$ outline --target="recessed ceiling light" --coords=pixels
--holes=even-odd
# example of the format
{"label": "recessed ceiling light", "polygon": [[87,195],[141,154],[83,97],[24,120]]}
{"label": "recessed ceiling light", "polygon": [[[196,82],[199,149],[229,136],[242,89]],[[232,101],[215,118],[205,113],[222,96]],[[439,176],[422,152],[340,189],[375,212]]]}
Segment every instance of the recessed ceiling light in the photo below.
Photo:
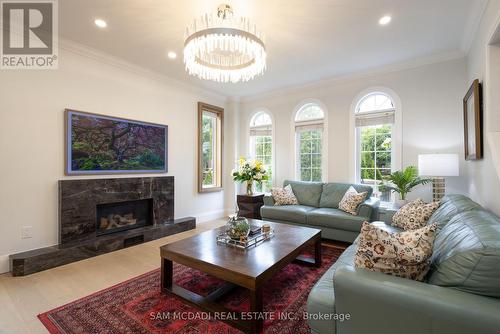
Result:
{"label": "recessed ceiling light", "polygon": [[386,25],[390,23],[392,19],[391,16],[384,16],[379,19],[379,24],[382,25]]}
{"label": "recessed ceiling light", "polygon": [[107,26],[107,25],[106,21],[105,21],[101,19],[95,19],[95,21],[94,22],[97,27],[102,28],[106,28]]}
{"label": "recessed ceiling light", "polygon": [[175,52],[171,51],[169,52],[168,53],[168,58],[172,59],[176,59],[177,55]]}

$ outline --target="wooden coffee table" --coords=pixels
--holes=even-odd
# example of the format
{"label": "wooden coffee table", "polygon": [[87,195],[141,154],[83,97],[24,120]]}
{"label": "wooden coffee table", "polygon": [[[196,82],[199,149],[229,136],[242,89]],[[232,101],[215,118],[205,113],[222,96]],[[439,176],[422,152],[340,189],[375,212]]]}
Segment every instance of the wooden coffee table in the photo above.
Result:
{"label": "wooden coffee table", "polygon": [[[266,223],[271,225],[275,232],[275,236],[271,239],[263,242],[256,246],[245,250],[222,244],[216,242],[216,237],[219,233],[224,231],[224,227],[204,232],[199,234],[161,247],[161,287],[163,292],[169,291],[183,299],[189,304],[199,308],[213,315],[219,314],[218,319],[224,321],[246,333],[261,333],[264,321],[262,291],[266,282],[288,264],[294,261],[309,265],[321,266],[321,231],[317,229],[276,223],[264,222],[259,220],[249,219],[251,225],[260,225]],[[180,287],[173,282],[173,261],[201,271],[228,282],[227,284],[205,297]],[[236,286],[244,287],[249,290],[251,306],[250,311],[244,314],[240,313],[235,317],[219,316],[223,314],[235,315],[216,301]],[[315,255],[314,260],[299,257],[300,253],[309,245],[315,245]]]}

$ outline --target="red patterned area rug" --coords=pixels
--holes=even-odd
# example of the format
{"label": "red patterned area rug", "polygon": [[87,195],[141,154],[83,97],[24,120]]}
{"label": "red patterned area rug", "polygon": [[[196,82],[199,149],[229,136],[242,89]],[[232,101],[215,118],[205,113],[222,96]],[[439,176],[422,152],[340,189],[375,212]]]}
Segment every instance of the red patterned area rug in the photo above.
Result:
{"label": "red patterned area rug", "polygon": [[[238,334],[242,332],[222,322],[212,318],[205,313],[184,303],[181,299],[171,294],[161,294],[160,289],[160,271],[158,269],[39,315],[41,321],[51,334],[123,334],[127,333],[142,334],[159,333],[198,334]],[[314,284],[329,267],[335,262],[342,252],[342,247],[323,246],[322,268],[318,268],[291,263],[269,281],[263,291],[264,313],[270,312],[264,324],[264,333],[284,333],[309,334],[310,329],[303,315],[306,310],[307,297]],[[207,295],[222,285],[223,281],[181,265],[174,264],[174,279],[177,284],[201,295]],[[237,288],[218,301],[233,312],[244,312],[249,310],[249,294],[243,289]]]}

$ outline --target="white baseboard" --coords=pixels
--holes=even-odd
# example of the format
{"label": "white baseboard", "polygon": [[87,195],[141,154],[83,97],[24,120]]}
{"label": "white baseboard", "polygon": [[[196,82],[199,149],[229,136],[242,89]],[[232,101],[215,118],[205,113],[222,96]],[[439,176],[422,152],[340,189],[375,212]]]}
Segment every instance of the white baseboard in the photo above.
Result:
{"label": "white baseboard", "polygon": [[9,255],[0,255],[0,274],[6,273],[10,271],[9,259]]}
{"label": "white baseboard", "polygon": [[218,219],[223,218],[234,212],[234,210],[228,209],[220,209],[222,210],[210,211],[212,212],[207,212],[196,214],[190,215],[196,218],[197,223],[203,223],[211,221]]}

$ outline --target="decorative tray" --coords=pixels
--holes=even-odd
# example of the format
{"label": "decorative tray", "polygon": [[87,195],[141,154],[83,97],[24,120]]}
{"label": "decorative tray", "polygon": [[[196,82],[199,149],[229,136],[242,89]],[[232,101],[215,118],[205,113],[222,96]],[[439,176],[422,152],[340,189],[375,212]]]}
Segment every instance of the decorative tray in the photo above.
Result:
{"label": "decorative tray", "polygon": [[256,246],[261,243],[274,237],[274,230],[272,229],[268,232],[261,232],[257,234],[252,236],[248,236],[247,238],[242,238],[239,240],[233,239],[228,236],[224,233],[219,234],[216,239],[217,243],[221,243],[239,248],[246,249],[251,247]]}

